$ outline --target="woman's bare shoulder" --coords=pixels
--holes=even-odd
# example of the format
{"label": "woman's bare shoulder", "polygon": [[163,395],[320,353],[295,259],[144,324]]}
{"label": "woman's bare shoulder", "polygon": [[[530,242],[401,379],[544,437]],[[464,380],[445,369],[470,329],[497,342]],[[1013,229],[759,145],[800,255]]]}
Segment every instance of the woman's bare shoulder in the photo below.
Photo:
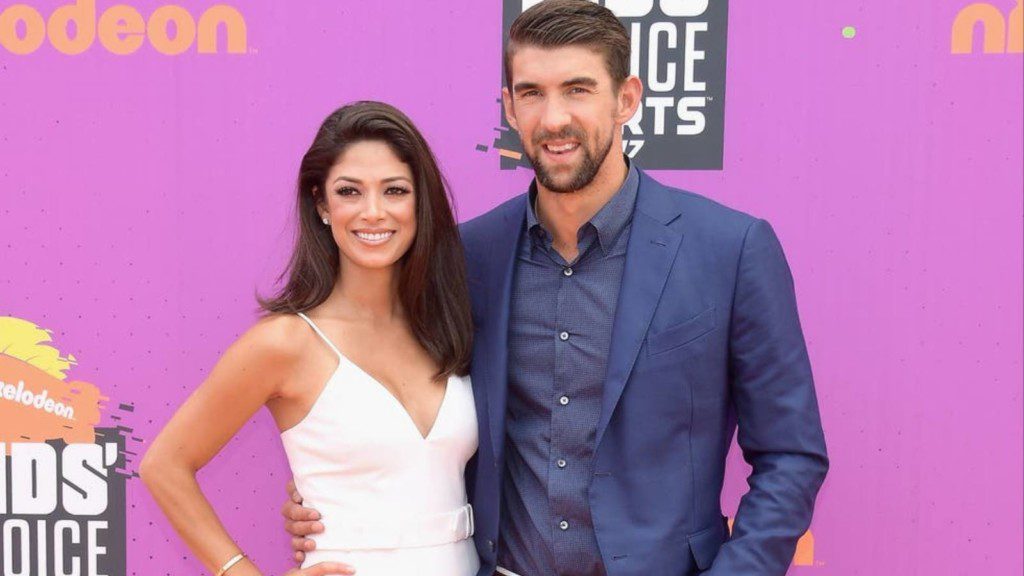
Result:
{"label": "woman's bare shoulder", "polygon": [[251,361],[258,365],[271,364],[278,367],[283,367],[298,361],[309,345],[311,331],[306,323],[296,315],[288,314],[270,314],[261,318],[236,340],[230,350],[242,359]]}

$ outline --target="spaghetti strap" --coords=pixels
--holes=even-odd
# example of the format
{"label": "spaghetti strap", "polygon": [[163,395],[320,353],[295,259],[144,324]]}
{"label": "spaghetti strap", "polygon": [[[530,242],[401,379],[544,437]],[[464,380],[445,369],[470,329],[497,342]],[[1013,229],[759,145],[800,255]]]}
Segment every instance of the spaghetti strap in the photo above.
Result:
{"label": "spaghetti strap", "polygon": [[333,343],[310,318],[300,311],[297,315],[304,320],[339,358],[339,360],[343,360],[344,356],[340,351]]}

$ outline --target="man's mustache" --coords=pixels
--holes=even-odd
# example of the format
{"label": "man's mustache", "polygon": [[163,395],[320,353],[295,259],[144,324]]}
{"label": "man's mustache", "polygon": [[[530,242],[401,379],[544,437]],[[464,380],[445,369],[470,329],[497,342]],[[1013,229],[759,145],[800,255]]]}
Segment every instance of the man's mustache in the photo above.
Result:
{"label": "man's mustache", "polygon": [[570,127],[562,130],[556,133],[542,132],[535,134],[533,141],[534,145],[539,145],[543,142],[549,140],[574,139],[580,141],[581,145],[585,138],[585,134],[582,130]]}

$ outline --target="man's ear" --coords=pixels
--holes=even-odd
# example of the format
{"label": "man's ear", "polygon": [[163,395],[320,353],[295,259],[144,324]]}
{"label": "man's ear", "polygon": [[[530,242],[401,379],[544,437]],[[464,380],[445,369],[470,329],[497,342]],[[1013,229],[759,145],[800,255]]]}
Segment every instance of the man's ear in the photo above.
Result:
{"label": "man's ear", "polygon": [[631,120],[639,107],[641,101],[643,90],[643,86],[641,80],[636,76],[629,76],[623,82],[619,89],[617,97],[617,102],[616,121],[620,124],[624,124]]}
{"label": "man's ear", "polygon": [[513,98],[508,88],[502,88],[502,98],[505,117],[510,127],[518,132],[518,125],[515,114]]}

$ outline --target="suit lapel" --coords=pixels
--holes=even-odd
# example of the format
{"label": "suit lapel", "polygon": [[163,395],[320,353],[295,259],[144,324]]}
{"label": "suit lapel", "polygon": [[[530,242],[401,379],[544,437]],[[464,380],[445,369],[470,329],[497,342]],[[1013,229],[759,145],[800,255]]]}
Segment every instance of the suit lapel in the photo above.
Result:
{"label": "suit lapel", "polygon": [[508,341],[512,286],[518,244],[525,217],[526,202],[525,195],[521,204],[507,212],[503,221],[503,229],[497,236],[491,254],[492,270],[487,288],[488,300],[488,314],[481,334],[484,338],[485,353],[483,357],[484,367],[488,375],[485,386],[490,434],[496,463],[500,462],[504,446],[504,442],[508,381]]}
{"label": "suit lapel", "polygon": [[641,172],[641,178],[615,314],[606,375],[603,388],[602,411],[597,430],[595,447],[599,445],[632,370],[672,267],[683,236],[681,232],[670,226],[680,215],[680,211],[672,200],[668,191]]}

